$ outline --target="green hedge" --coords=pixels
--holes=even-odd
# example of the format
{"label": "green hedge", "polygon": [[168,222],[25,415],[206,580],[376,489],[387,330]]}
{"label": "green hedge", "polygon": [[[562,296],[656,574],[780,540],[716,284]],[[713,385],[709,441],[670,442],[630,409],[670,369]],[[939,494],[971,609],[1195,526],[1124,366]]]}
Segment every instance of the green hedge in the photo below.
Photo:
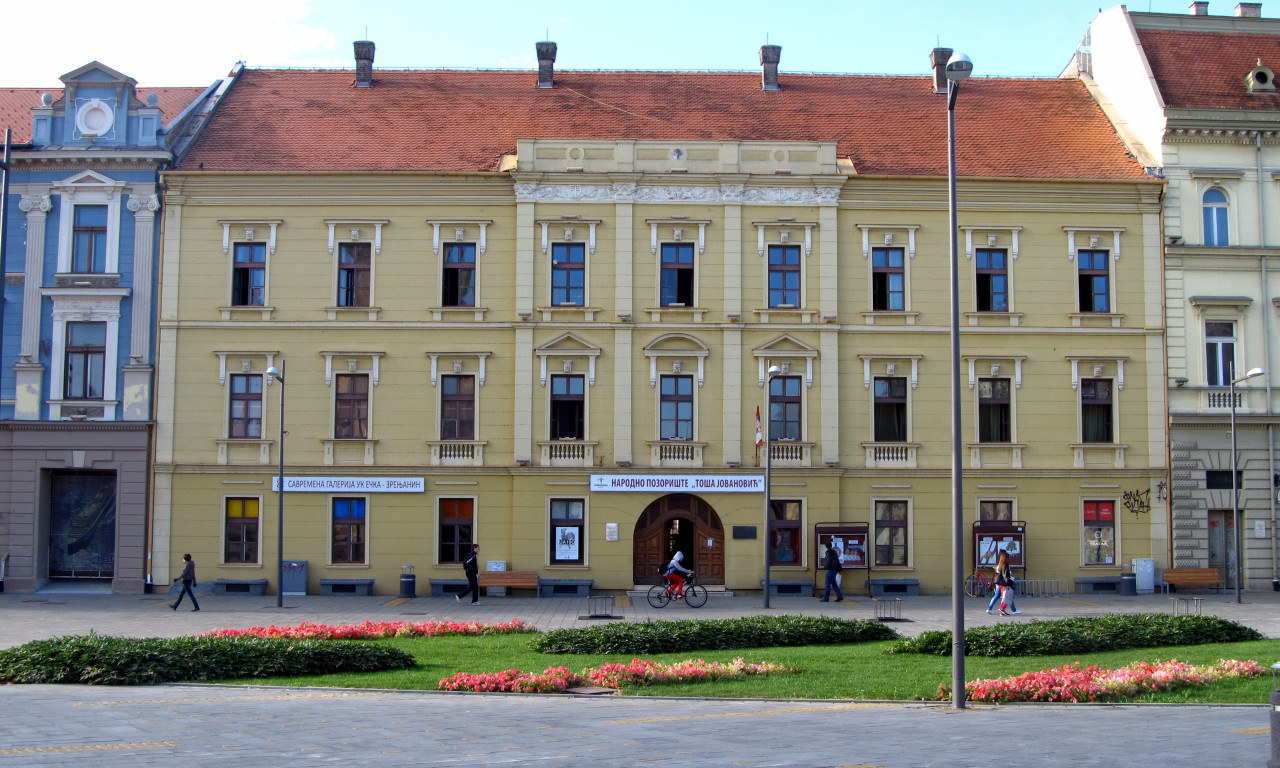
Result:
{"label": "green hedge", "polygon": [[[966,656],[1010,657],[1070,654],[1138,648],[1249,641],[1265,639],[1263,635],[1252,628],[1214,616],[1175,616],[1168,614],[1109,614],[1101,616],[1005,623],[968,629],[965,633]],[[952,631],[929,631],[895,644],[888,652],[952,655]]]}
{"label": "green hedge", "polygon": [[778,616],[756,616],[733,619],[632,622],[611,623],[587,628],[554,630],[533,638],[529,644],[531,649],[545,653],[590,654],[600,653],[647,654],[760,647],[838,644],[896,639],[900,635],[883,623],[868,620],[782,615]]}
{"label": "green hedge", "polygon": [[288,676],[408,668],[415,662],[410,654],[384,645],[359,642],[245,637],[225,638],[205,637],[155,638],[137,639],[92,634],[36,641],[0,652],[0,683],[134,685],[249,677]]}

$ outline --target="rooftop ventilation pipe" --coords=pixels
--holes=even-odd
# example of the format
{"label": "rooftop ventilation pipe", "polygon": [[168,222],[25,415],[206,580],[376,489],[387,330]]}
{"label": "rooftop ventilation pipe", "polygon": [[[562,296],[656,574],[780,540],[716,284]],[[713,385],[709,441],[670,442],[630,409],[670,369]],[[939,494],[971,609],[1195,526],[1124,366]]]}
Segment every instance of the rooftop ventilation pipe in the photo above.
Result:
{"label": "rooftop ventilation pipe", "polygon": [[375,44],[371,41],[355,41],[353,45],[356,64],[356,76],[354,87],[372,87],[372,69],[375,51]]}

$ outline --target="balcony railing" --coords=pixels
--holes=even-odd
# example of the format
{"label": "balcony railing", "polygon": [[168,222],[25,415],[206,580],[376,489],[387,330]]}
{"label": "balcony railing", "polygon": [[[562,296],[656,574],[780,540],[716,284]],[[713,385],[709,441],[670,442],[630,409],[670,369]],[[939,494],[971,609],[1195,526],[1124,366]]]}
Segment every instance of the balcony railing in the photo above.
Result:
{"label": "balcony railing", "polygon": [[539,445],[541,449],[541,466],[580,467],[587,467],[594,466],[594,449],[599,441],[565,440],[540,441]]}
{"label": "balcony railing", "polygon": [[430,462],[432,466],[483,466],[483,459],[484,447],[488,441],[447,440],[427,441],[431,451]]}
{"label": "balcony railing", "polygon": [[655,467],[675,467],[698,468],[703,467],[703,451],[707,443],[678,440],[665,440],[648,442],[651,450],[650,464]]}
{"label": "balcony railing", "polygon": [[816,443],[778,440],[769,444],[771,462],[774,467],[807,467],[811,466],[812,449]]}
{"label": "balcony railing", "polygon": [[862,442],[866,455],[865,468],[917,468],[917,454],[920,444],[910,443],[888,443]]}

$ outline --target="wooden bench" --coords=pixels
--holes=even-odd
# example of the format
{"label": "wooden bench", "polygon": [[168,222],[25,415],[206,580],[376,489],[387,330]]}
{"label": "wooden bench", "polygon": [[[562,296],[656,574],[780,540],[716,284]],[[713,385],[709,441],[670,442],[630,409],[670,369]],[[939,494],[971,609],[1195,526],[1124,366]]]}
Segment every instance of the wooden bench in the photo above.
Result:
{"label": "wooden bench", "polygon": [[1163,570],[1161,578],[1166,587],[1176,592],[1178,586],[1212,586],[1220,590],[1225,587],[1225,581],[1216,568],[1177,567]]}
{"label": "wooden bench", "polygon": [[480,588],[491,587],[522,588],[533,589],[536,595],[540,597],[541,593],[539,582],[539,576],[537,571],[527,570],[529,571],[481,571],[478,575]]}

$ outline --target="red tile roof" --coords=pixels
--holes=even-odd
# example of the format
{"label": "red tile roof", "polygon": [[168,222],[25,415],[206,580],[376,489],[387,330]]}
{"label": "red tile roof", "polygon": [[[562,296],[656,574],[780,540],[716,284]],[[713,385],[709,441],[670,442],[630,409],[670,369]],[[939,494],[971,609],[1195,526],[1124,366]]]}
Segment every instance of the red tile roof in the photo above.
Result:
{"label": "red tile roof", "polygon": [[1138,36],[1167,107],[1176,108],[1252,110],[1280,110],[1280,94],[1248,94],[1244,81],[1258,61],[1280,74],[1280,35],[1137,29]]}
{"label": "red tile roof", "polygon": [[[55,101],[63,97],[63,91],[59,88],[0,88],[0,131],[11,127],[13,143],[24,143],[31,140],[32,126],[31,108],[40,106],[42,94],[51,93]],[[145,103],[150,92],[157,95],[157,105],[162,111],[164,124],[168,124],[205,90],[205,88],[183,87],[163,88],[137,88],[137,97]]]}
{"label": "red tile roof", "polygon": [[[375,71],[374,88],[353,88],[351,71],[246,69],[182,165],[187,169],[250,171],[327,170],[496,171],[502,155],[515,153],[517,138],[569,139],[837,141],[839,156],[851,158],[858,174],[946,175],[946,96],[933,93],[929,77],[781,74],[782,91],[762,92],[758,73],[558,71],[553,89],[537,89],[535,73],[504,71]],[[1144,170],[1129,156],[1102,112],[1079,81],[1051,79],[977,79],[965,82],[957,105],[958,164],[961,175],[1042,178],[1139,178]]]}

